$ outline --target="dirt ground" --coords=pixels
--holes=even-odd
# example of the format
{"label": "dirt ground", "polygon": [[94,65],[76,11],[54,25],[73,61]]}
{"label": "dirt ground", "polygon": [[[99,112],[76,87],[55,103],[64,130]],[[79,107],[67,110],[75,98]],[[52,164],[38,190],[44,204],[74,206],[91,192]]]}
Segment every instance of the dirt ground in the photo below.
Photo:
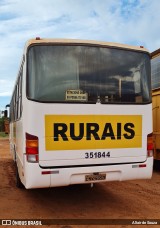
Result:
{"label": "dirt ground", "polygon": [[[94,225],[88,224],[89,221],[95,219],[118,219],[117,222],[121,219],[130,219],[136,221],[147,219],[148,220],[155,220],[160,219],[160,171],[154,171],[152,179],[148,180],[139,180],[123,182],[117,182],[97,183],[91,189],[90,185],[78,185],[66,187],[43,189],[28,190],[22,189],[17,189],[15,185],[15,172],[14,165],[9,152],[9,141],[6,139],[0,139],[0,219],[45,219],[72,219],[78,219],[84,223],[86,220],[86,225],[75,224],[67,224],[53,225],[49,227],[63,228],[92,227],[94,228],[99,227],[108,227],[107,225],[97,224]],[[120,227],[129,227],[126,225],[121,223]],[[109,227],[115,227],[115,225]]]}

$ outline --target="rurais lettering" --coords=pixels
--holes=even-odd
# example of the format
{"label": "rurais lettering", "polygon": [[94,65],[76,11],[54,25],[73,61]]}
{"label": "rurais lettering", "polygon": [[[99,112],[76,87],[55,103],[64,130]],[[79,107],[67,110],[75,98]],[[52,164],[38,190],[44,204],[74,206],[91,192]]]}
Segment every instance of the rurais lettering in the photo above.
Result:
{"label": "rurais lettering", "polygon": [[[112,140],[119,140],[123,137],[128,140],[133,139],[135,135],[134,124],[132,123],[125,123],[123,126],[121,123],[117,123],[117,128],[115,132],[114,130],[111,123],[106,123],[104,124],[103,129],[101,129],[102,134],[101,132],[100,134],[100,127],[98,123],[78,123],[76,127],[75,125],[77,124],[73,123],[68,124],[62,123],[54,123],[53,126],[53,137],[54,141],[59,141],[61,137],[62,141],[68,141],[69,139],[67,138],[71,137],[70,138],[75,141],[79,141],[83,139],[82,138],[86,137],[86,140],[92,140],[93,138],[96,140],[107,140],[108,137]],[[76,132],[76,129],[78,125],[78,132]],[[125,133],[122,133],[122,129],[123,131]]]}
{"label": "rurais lettering", "polygon": [[142,115],[90,115],[75,115],[59,114],[57,115],[45,115],[45,145],[46,151],[53,151],[76,150],[96,150],[102,149],[133,148],[142,148]]}

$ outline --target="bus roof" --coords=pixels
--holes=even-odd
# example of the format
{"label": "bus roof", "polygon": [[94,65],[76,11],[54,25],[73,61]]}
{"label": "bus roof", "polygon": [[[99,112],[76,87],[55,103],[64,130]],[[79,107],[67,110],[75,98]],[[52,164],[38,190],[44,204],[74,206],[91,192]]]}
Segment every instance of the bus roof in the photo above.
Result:
{"label": "bus roof", "polygon": [[70,44],[75,45],[73,44],[87,45],[100,46],[111,47],[127,49],[132,50],[143,52],[145,52],[149,53],[149,51],[142,46],[132,46],[124,44],[109,42],[98,41],[90,40],[71,39],[57,39],[59,38],[53,39],[45,39],[38,37],[34,38],[36,39],[31,39],[27,41],[26,46],[26,48],[30,46],[30,45],[43,44]]}

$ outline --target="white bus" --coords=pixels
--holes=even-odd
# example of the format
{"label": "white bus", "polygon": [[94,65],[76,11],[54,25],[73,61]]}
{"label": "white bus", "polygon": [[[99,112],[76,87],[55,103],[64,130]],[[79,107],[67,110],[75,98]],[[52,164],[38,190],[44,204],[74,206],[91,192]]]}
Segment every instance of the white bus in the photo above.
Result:
{"label": "white bus", "polygon": [[37,38],[28,41],[25,46],[22,60],[12,97],[10,105],[10,146],[12,155],[16,165],[16,178],[18,187],[24,186],[28,189],[33,188],[41,188],[61,186],[65,186],[75,184],[94,183],[108,181],[122,181],[126,180],[151,178],[152,174],[153,158],[153,144],[147,140],[152,131],[151,75],[150,74],[150,57],[148,51],[142,47],[135,47],[113,43],[66,39],[45,39]]}

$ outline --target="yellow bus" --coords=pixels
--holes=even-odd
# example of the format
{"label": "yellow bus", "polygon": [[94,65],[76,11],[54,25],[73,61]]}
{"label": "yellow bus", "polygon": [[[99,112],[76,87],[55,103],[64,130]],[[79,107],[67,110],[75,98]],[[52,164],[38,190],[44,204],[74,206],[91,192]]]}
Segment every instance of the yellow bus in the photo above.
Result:
{"label": "yellow bus", "polygon": [[123,181],[127,180],[151,178],[153,165],[153,145],[147,140],[152,131],[152,111],[151,88],[150,59],[150,54],[145,48],[113,43],[84,40],[64,39],[45,39],[38,38],[27,41],[25,46],[17,79],[15,85],[10,105],[10,147],[16,167],[17,186],[28,188],[41,188],[61,186],[76,184],[83,184],[110,181]]}
{"label": "yellow bus", "polygon": [[151,53],[151,66],[152,84],[152,93],[153,111],[153,131],[154,147],[154,151],[155,167],[157,166],[158,169],[159,163],[158,165],[160,158],[160,49],[157,50]]}

